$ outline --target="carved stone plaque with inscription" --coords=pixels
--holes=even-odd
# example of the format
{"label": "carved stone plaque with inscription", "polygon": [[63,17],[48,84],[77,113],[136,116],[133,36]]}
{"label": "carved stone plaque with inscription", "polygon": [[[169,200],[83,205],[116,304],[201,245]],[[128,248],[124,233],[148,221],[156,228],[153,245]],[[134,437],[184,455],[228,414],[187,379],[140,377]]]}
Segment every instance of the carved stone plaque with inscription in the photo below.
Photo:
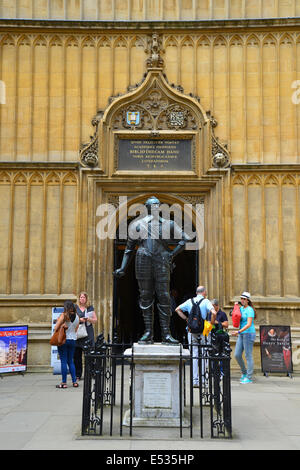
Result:
{"label": "carved stone plaque with inscription", "polygon": [[131,138],[118,138],[118,153],[117,170],[152,171],[188,171],[192,170],[192,140],[190,136],[189,138],[171,139]]}
{"label": "carved stone plaque with inscription", "polygon": [[144,406],[147,408],[171,408],[172,402],[171,377],[171,373],[148,373],[150,372],[144,374]]}

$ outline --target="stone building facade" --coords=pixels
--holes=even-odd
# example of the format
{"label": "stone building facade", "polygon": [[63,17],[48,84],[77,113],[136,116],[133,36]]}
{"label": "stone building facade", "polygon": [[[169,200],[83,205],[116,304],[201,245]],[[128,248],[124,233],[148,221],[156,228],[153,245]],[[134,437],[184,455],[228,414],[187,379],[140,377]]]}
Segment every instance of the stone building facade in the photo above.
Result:
{"label": "stone building facade", "polygon": [[[2,205],[0,276],[0,322],[29,324],[29,365],[32,369],[50,366],[51,308],[85,290],[89,292],[99,319],[96,333],[113,334],[113,327],[121,325],[112,273],[116,259],[116,244],[111,240],[99,240],[96,234],[98,205],[105,203],[116,205],[119,195],[128,196],[129,205],[140,202],[153,193],[166,203],[204,205],[204,244],[197,254],[196,281],[207,286],[210,298],[217,296],[227,313],[243,290],[250,291],[257,310],[257,324],[291,325],[294,351],[300,341],[300,94],[300,0],[97,0],[0,0],[0,198]],[[162,138],[173,136],[191,138],[193,151],[191,167],[185,171],[160,169],[120,170],[116,150],[120,136],[153,136],[153,130]],[[192,115],[185,125],[172,127],[165,114],[161,124],[125,127],[121,114],[128,110],[147,109],[152,120],[157,108],[162,113],[165,107]],[[155,40],[161,62],[149,63],[155,54]]]}

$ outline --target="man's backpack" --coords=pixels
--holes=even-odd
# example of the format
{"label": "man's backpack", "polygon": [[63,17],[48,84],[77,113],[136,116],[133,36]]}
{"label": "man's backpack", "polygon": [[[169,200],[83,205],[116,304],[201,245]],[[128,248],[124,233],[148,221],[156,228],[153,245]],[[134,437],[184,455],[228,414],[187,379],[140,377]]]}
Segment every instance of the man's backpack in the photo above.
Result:
{"label": "man's backpack", "polygon": [[191,299],[192,303],[192,307],[190,312],[188,316],[187,324],[189,332],[198,334],[202,334],[204,327],[204,320],[202,317],[200,307],[201,302],[204,300],[204,296],[199,302],[194,302],[193,298]]}

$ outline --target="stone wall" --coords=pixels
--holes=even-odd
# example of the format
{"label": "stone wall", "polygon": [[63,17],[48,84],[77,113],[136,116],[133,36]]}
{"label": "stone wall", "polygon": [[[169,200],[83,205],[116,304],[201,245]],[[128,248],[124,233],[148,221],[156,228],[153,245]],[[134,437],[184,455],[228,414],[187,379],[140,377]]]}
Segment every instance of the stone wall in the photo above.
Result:
{"label": "stone wall", "polygon": [[[257,323],[289,324],[297,348],[300,322],[300,164],[300,106],[297,93],[300,76],[300,44],[299,23],[300,1],[148,1],[16,1],[1,0],[0,5],[0,79],[5,85],[6,96],[0,105],[0,198],[2,205],[0,276],[0,323],[29,323],[32,346],[29,357],[31,366],[47,365],[50,332],[51,308],[71,297],[75,299],[79,290],[92,289],[99,319],[97,331],[109,332],[112,311],[111,276],[102,290],[98,275],[105,277],[112,255],[107,248],[98,248],[95,233],[95,204],[103,200],[105,182],[115,198],[122,189],[136,197],[146,187],[163,195],[169,192],[186,197],[205,196],[205,245],[200,254],[199,282],[208,284],[210,297],[219,295],[228,311],[243,290],[250,290],[257,310]],[[91,121],[99,110],[105,110],[112,96],[127,94],[128,86],[140,83],[145,72],[151,34],[156,28],[162,40],[162,55],[168,82],[184,89],[184,93],[199,96],[204,111],[210,110],[218,124],[214,135],[228,145],[231,167],[224,173],[212,168],[206,175],[177,178],[158,178],[153,182],[149,176],[109,178],[105,171],[84,169],[80,166],[79,150],[93,132]],[[106,168],[112,167],[112,162],[106,162]]]}
{"label": "stone wall", "polygon": [[[0,159],[5,161],[60,162],[77,161],[80,144],[88,139],[91,132],[91,120],[98,110],[107,108],[109,97],[127,92],[127,87],[140,82],[145,72],[146,55],[149,34],[136,31],[104,33],[70,31],[64,34],[55,28],[51,31],[26,31],[26,27],[20,27],[17,31],[5,32],[0,31],[0,61],[1,79],[6,85],[6,104],[0,106]],[[300,110],[297,79],[300,73],[300,34],[292,29],[278,32],[275,28],[268,28],[263,32],[228,32],[184,31],[179,28],[171,33],[162,34],[166,75],[170,83],[181,85],[186,93],[198,95],[205,110],[210,110],[219,123],[215,131],[217,137],[228,143],[232,163],[286,164],[299,162],[300,130]]]}
{"label": "stone wall", "polygon": [[182,21],[187,20],[245,18],[260,18],[291,17],[300,15],[300,0],[0,0],[0,13],[2,18],[25,18],[48,19],[89,20],[123,20],[150,21],[165,20]]}

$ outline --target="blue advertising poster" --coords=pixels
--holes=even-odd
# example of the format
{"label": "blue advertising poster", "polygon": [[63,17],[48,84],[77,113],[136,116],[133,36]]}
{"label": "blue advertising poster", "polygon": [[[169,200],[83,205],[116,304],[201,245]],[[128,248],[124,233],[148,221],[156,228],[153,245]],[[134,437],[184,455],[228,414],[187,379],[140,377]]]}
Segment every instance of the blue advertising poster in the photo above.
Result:
{"label": "blue advertising poster", "polygon": [[21,372],[26,371],[27,365],[28,337],[28,326],[20,325],[16,326],[0,326],[0,373]]}

